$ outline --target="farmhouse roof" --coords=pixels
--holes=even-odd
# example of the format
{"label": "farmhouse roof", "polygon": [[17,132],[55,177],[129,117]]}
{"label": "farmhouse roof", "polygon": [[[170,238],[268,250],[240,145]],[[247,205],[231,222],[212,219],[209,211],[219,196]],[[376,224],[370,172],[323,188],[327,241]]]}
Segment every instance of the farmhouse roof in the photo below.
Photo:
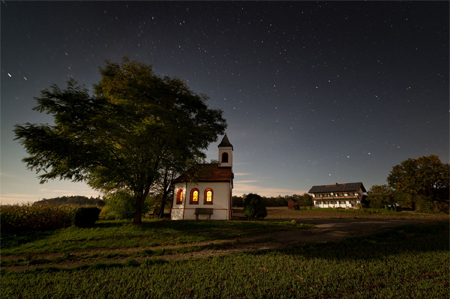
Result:
{"label": "farmhouse roof", "polygon": [[219,148],[222,147],[231,147],[233,150],[233,146],[230,142],[228,138],[226,132],[221,142],[218,146]]}
{"label": "farmhouse roof", "polygon": [[367,192],[362,182],[357,182],[355,183],[349,183],[339,184],[337,183],[333,185],[326,185],[314,186],[310,189],[308,193],[317,193],[338,192],[359,191],[361,188],[363,192]]}
{"label": "farmhouse roof", "polygon": [[195,181],[200,182],[228,182],[232,181],[234,175],[233,175],[231,167],[219,167],[218,164],[213,163],[211,164],[199,164],[194,167],[190,169],[185,173],[174,180],[174,183]]}

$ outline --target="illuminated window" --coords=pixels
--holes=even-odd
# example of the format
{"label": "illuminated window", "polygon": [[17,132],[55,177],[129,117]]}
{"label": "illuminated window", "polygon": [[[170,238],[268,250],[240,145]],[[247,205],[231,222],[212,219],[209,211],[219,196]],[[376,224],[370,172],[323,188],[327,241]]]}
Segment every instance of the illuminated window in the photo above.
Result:
{"label": "illuminated window", "polygon": [[228,163],[228,153],[223,153],[222,156],[222,163]]}
{"label": "illuminated window", "polygon": [[190,204],[198,204],[199,196],[199,190],[195,188],[191,190],[190,200]]}
{"label": "illuminated window", "polygon": [[181,189],[179,189],[177,193],[177,199],[176,204],[181,204],[183,200],[183,190]]}
{"label": "illuminated window", "polygon": [[209,188],[204,191],[204,204],[213,204],[213,190]]}

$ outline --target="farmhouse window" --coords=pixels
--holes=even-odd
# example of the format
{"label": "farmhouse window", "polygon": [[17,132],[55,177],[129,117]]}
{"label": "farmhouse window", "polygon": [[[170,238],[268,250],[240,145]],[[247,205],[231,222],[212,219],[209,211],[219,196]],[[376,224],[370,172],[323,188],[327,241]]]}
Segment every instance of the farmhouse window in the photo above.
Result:
{"label": "farmhouse window", "polygon": [[209,188],[204,191],[204,204],[213,204],[213,190]]}
{"label": "farmhouse window", "polygon": [[190,199],[190,204],[198,204],[199,194],[199,190],[196,188],[195,188],[191,190]]}
{"label": "farmhouse window", "polygon": [[181,189],[179,189],[177,193],[177,199],[176,204],[181,204],[183,200],[183,190]]}

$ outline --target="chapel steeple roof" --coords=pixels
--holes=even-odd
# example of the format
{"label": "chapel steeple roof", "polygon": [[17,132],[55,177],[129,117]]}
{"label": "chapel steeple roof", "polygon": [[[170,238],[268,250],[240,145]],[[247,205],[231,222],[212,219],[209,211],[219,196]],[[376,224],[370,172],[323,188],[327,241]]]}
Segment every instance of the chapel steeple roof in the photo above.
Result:
{"label": "chapel steeple roof", "polygon": [[226,132],[221,142],[218,146],[219,148],[222,147],[231,147],[233,150],[233,146],[230,142],[228,138]]}

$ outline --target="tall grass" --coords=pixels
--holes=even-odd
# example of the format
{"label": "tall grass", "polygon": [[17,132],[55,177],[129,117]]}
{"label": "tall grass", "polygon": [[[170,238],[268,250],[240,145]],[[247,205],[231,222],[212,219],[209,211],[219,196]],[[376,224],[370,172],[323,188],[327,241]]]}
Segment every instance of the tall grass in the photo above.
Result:
{"label": "tall grass", "polygon": [[137,226],[132,224],[129,220],[102,221],[97,222],[94,228],[87,229],[74,226],[47,232],[38,231],[24,234],[6,233],[1,235],[2,246],[1,251],[2,257],[17,254],[39,254],[53,252],[61,253],[80,250],[107,250],[111,249],[145,247],[164,246],[170,246],[218,240],[228,240],[248,236],[255,236],[278,231],[302,229],[310,227],[312,225],[294,225],[289,222],[263,221],[186,221],[152,220],[145,219],[141,225]]}
{"label": "tall grass", "polygon": [[2,286],[0,293],[1,298],[204,298],[399,298],[448,298],[449,256],[449,246],[448,221],[429,225],[415,225],[393,228],[374,235],[349,239],[339,242],[308,244],[299,244],[276,250],[265,250],[199,259],[172,260],[168,261],[159,258],[140,261],[132,259],[119,263],[93,263],[81,265],[73,268],[53,267],[37,268],[20,272],[4,271],[0,277]]}
{"label": "tall grass", "polygon": [[34,231],[39,230],[49,230],[67,227],[72,225],[74,215],[79,207],[78,205],[54,205],[50,204],[42,205],[33,205],[29,203],[27,204],[4,205],[0,207],[1,231],[3,233],[17,233]]}

